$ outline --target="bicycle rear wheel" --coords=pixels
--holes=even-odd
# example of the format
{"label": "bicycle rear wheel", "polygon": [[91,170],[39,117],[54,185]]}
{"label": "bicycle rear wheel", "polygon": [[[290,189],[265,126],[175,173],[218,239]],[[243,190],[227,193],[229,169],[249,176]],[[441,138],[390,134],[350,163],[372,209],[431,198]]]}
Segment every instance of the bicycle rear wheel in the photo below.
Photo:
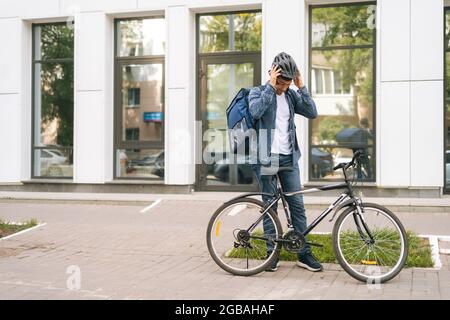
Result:
{"label": "bicycle rear wheel", "polygon": [[261,216],[264,206],[263,202],[250,198],[244,198],[231,201],[224,204],[214,213],[209,222],[207,230],[207,243],[208,249],[213,259],[222,269],[235,275],[248,276],[256,274],[263,271],[267,268],[278,258],[281,247],[281,243],[274,240],[282,238],[282,228],[279,219],[272,209],[269,209],[259,223],[254,224]]}
{"label": "bicycle rear wheel", "polygon": [[[408,244],[406,231],[398,218],[390,211],[386,208],[376,204],[368,203],[363,204],[364,212],[361,219],[355,207],[351,207],[347,209],[340,215],[335,224],[333,230],[333,242],[335,254],[338,261],[345,271],[353,277],[361,281],[373,284],[386,282],[396,276],[402,269],[405,265],[408,253]],[[373,239],[371,239],[367,230],[371,233]]]}

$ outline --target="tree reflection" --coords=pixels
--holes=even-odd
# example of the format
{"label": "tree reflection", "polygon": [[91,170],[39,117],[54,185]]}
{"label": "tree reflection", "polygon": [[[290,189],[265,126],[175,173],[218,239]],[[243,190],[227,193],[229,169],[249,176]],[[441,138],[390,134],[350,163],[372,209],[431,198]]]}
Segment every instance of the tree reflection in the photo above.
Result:
{"label": "tree reflection", "polygon": [[200,17],[200,52],[204,53],[209,52],[238,51],[257,51],[261,50],[262,20],[260,13],[237,13],[226,15],[206,15]]}
{"label": "tree reflection", "polygon": [[41,54],[37,56],[37,60],[40,60],[41,102],[41,134],[43,134],[50,123],[56,121],[57,123],[54,143],[61,146],[73,146],[73,107],[74,103],[73,94],[73,74],[74,70],[73,65],[73,30],[64,25],[49,25],[40,27],[40,37],[39,41]]}
{"label": "tree reflection", "polygon": [[[311,141],[312,148],[320,148],[322,153],[315,158],[311,158],[311,163],[320,168],[326,178],[339,178],[331,169],[328,159],[333,156],[334,165],[351,157],[351,153],[363,148],[368,154],[372,154],[373,142],[374,78],[373,72],[375,31],[375,6],[364,4],[312,8],[312,31],[311,35],[312,49],[312,69],[317,83],[313,83],[313,91],[319,110],[319,118],[312,121],[313,127]],[[371,179],[373,163],[371,157],[365,157],[364,170],[358,173],[358,178]],[[324,77],[316,70],[322,70]]]}
{"label": "tree reflection", "polygon": [[[321,47],[338,46],[351,46],[368,44],[371,45],[374,39],[374,30],[369,27],[368,20],[369,18],[367,5],[347,6],[327,8],[318,8],[313,10],[313,24],[321,25],[324,29],[324,35],[319,42]],[[342,70],[342,81],[344,87],[357,86],[358,92],[357,91],[358,98],[366,105],[372,105],[373,101],[373,69],[372,71],[373,54],[373,50],[353,50],[340,50],[324,51],[323,53],[330,65],[336,70]]]}

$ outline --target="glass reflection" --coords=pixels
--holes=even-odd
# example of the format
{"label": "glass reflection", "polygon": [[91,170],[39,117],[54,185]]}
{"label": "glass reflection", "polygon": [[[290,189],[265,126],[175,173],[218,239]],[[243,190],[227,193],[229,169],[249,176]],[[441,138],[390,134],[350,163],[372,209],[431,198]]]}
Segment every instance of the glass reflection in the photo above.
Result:
{"label": "glass reflection", "polygon": [[165,54],[165,37],[166,33],[165,18],[147,18],[145,19],[123,20],[118,21],[117,34],[117,55],[121,57],[126,56],[138,56],[161,55]]}
{"label": "glass reflection", "polygon": [[244,156],[232,157],[229,153],[229,147],[228,136],[226,130],[227,126],[226,119],[226,109],[240,88],[245,87],[251,87],[253,84],[254,67],[252,63],[244,63],[240,64],[208,64],[207,69],[206,108],[206,114],[205,116],[209,135],[205,137],[208,140],[206,153],[210,160],[207,166],[207,185],[251,184],[253,181],[253,175],[250,164],[245,164],[250,162],[250,158]]}
{"label": "glass reflection", "polygon": [[260,12],[255,13],[238,13],[223,15],[202,15],[199,19],[199,27],[200,33],[199,37],[200,49],[200,53],[215,52],[244,51],[261,51],[262,17]]}
{"label": "glass reflection", "polygon": [[[446,52],[446,75],[445,84],[446,88],[445,97],[446,101],[445,124],[445,143],[446,147],[444,151],[445,151],[445,180],[446,188],[450,188],[450,52]],[[450,23],[449,19],[447,19],[447,25]],[[447,18],[450,16],[447,12]]]}
{"label": "glass reflection", "polygon": [[46,146],[50,145],[61,146],[73,146],[73,63],[39,63],[35,65],[35,90],[34,107],[35,117],[34,140],[35,146]]}
{"label": "glass reflection", "polygon": [[34,75],[33,84],[34,88],[33,107],[34,130],[33,135],[33,175],[45,177],[71,177],[73,173],[73,107],[74,103],[73,84],[74,71],[73,62],[73,28],[69,28],[66,24],[49,24],[33,26],[34,44],[34,50],[33,54],[34,62],[33,69]]}
{"label": "glass reflection", "polygon": [[122,66],[122,137],[123,141],[162,141],[163,135],[163,101],[162,97],[163,83],[163,64],[130,64]]}
{"label": "glass reflection", "polygon": [[[310,70],[311,78],[310,86],[318,111],[319,116],[311,122],[310,179],[342,179],[341,172],[333,172],[332,167],[342,162],[349,161],[357,150],[364,151],[361,168],[355,173],[358,179],[374,180],[374,166],[373,151],[375,142],[374,123],[374,99],[373,48],[375,23],[374,18],[376,7],[370,4],[347,5],[312,8],[312,45]],[[354,47],[359,45],[367,45],[367,48]],[[336,49],[332,47],[346,46]]]}
{"label": "glass reflection", "polygon": [[355,45],[372,44],[374,39],[375,17],[376,5],[358,4],[360,5],[349,5],[332,7],[314,8],[312,11],[312,20],[311,41],[313,47],[342,46],[345,45]]}
{"label": "glass reflection", "polygon": [[34,149],[34,176],[59,177],[73,177],[73,154],[72,149]]}
{"label": "glass reflection", "polygon": [[121,178],[148,178],[160,180],[164,179],[164,149],[118,149],[116,155],[116,175]]}
{"label": "glass reflection", "polygon": [[56,24],[54,25],[39,25],[34,27],[34,60],[45,60],[54,59],[73,58],[74,38],[73,28],[69,28],[66,24]]}

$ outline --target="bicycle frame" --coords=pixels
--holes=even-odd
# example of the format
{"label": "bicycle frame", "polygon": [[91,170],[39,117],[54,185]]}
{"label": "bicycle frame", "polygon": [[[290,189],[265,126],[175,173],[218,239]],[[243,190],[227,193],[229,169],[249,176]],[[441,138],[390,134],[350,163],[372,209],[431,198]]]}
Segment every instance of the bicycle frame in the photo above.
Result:
{"label": "bicycle frame", "polygon": [[255,195],[266,195],[272,197],[276,196],[271,203],[265,206],[264,210],[260,211],[261,215],[246,231],[250,233],[261,221],[264,217],[267,211],[276,203],[281,199],[288,224],[288,228],[292,228],[292,223],[290,211],[285,196],[293,196],[299,194],[304,194],[330,190],[347,189],[347,191],[343,193],[326,209],[310,224],[302,234],[305,236],[309,234],[326,216],[336,208],[337,208],[333,217],[329,220],[332,221],[335,215],[341,208],[353,205],[357,208],[357,212],[354,215],[355,222],[358,230],[362,238],[365,238],[362,229],[366,231],[371,241],[373,240],[372,235],[366,224],[362,215],[364,209],[363,208],[360,199],[354,197],[352,188],[350,184],[347,180],[341,183],[328,185],[316,188],[312,188],[293,192],[283,192],[279,177],[277,174],[277,194],[275,195],[270,193],[258,192],[247,193],[229,200],[230,201]]}

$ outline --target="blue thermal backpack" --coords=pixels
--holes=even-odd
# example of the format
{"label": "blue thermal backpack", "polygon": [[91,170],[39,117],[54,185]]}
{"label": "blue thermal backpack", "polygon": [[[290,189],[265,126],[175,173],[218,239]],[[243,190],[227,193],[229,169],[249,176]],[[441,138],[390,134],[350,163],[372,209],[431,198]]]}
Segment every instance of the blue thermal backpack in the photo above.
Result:
{"label": "blue thermal backpack", "polygon": [[251,88],[241,88],[231,102],[226,110],[230,147],[230,152],[234,154],[240,153],[246,149],[245,143],[251,136],[252,130],[249,129],[255,129],[255,123],[249,110],[249,105],[248,96]]}

